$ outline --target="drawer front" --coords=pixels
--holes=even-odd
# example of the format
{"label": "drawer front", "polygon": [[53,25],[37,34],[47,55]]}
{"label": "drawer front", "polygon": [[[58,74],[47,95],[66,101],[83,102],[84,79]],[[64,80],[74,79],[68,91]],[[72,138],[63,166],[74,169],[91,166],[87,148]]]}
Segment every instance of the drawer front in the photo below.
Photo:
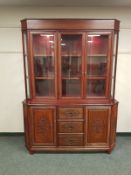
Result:
{"label": "drawer front", "polygon": [[83,129],[83,122],[75,122],[67,121],[69,122],[64,122],[60,121],[62,122],[58,122],[58,132],[61,133],[83,133],[84,132]]}
{"label": "drawer front", "polygon": [[59,146],[83,146],[83,142],[84,138],[83,140],[83,134],[59,134],[58,136],[58,140]]}
{"label": "drawer front", "polygon": [[83,108],[59,108],[59,119],[82,119],[83,117]]}

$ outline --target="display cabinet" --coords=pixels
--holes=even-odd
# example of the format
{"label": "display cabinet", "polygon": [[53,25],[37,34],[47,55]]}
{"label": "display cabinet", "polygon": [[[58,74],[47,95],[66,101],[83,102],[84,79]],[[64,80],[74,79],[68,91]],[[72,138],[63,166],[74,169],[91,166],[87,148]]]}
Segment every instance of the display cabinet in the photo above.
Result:
{"label": "display cabinet", "polygon": [[115,85],[118,43],[119,21],[112,19],[25,19],[21,21],[22,31],[25,78],[25,84],[26,98],[23,104],[24,113],[25,139],[26,146],[30,153],[39,152],[44,152],[77,151],[81,152],[92,151],[105,151],[110,153],[114,147],[116,135],[117,111],[118,102],[114,99],[115,93]]}

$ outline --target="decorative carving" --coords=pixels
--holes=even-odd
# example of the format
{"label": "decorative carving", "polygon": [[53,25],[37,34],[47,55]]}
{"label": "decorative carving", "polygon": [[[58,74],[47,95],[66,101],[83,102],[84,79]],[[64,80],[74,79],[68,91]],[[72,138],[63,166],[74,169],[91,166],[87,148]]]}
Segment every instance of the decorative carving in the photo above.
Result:
{"label": "decorative carving", "polygon": [[38,121],[37,124],[36,128],[37,126],[37,131],[41,133],[42,131],[46,136],[46,134],[50,128],[50,124],[48,118],[45,116],[41,117]]}
{"label": "decorative carving", "polygon": [[68,141],[69,145],[73,145],[74,144],[74,140],[70,138]]}
{"label": "decorative carving", "polygon": [[100,133],[104,131],[104,126],[105,128],[104,123],[102,120],[97,119],[93,121],[92,127],[94,132],[96,133]]}

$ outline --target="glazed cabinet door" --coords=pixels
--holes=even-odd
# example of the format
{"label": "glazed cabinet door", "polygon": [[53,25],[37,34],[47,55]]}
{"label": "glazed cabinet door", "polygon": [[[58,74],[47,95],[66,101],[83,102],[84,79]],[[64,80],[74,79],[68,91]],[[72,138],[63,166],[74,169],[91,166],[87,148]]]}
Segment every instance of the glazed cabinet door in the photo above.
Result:
{"label": "glazed cabinet door", "polygon": [[86,46],[87,50],[86,51],[85,68],[85,92],[86,92],[85,96],[89,98],[95,97],[94,98],[98,97],[101,98],[109,96],[110,88],[110,83],[109,85],[110,80],[111,62],[111,41],[112,33],[110,32],[89,32],[91,33],[87,33],[86,40]]}
{"label": "glazed cabinet door", "polygon": [[72,32],[74,33],[60,33],[59,36],[59,40],[60,60],[60,97],[63,98],[80,98],[82,95],[82,67],[83,53],[83,49],[82,45],[83,41],[83,35],[82,33],[78,33]]}
{"label": "glazed cabinet door", "polygon": [[87,145],[92,146],[104,146],[109,145],[109,140],[110,124],[110,116],[111,110],[110,112],[110,107],[97,107],[93,106],[95,107],[88,107],[86,110],[86,114],[87,120],[86,124],[87,134]]}
{"label": "glazed cabinet door", "polygon": [[30,128],[32,141],[32,145],[41,145],[45,146],[50,145],[55,145],[56,143],[55,134],[56,130],[55,118],[55,109],[53,108],[33,108],[31,109]]}
{"label": "glazed cabinet door", "polygon": [[51,32],[31,32],[30,35],[30,51],[31,49],[30,56],[31,72],[32,80],[32,89],[33,97],[38,99],[42,98],[46,99],[45,98],[51,99],[52,98],[56,98],[57,92],[56,81],[57,83],[56,77],[57,79],[56,68],[56,34]]}

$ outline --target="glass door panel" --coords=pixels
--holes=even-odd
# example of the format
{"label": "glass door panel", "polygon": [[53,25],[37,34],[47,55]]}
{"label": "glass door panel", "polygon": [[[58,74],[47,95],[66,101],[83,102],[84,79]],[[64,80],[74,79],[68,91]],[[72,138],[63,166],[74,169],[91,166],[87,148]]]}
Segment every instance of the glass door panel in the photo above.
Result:
{"label": "glass door panel", "polygon": [[80,97],[81,95],[81,70],[82,52],[82,35],[80,34],[62,34],[61,37],[61,73],[62,91],[61,89],[62,96],[66,97],[73,96]]}
{"label": "glass door panel", "polygon": [[87,68],[86,66],[87,71],[86,76],[86,95],[89,96],[105,96],[105,90],[107,70],[107,66],[108,52],[109,35],[102,35],[104,34],[97,35],[93,34],[91,35],[87,35],[87,58],[86,62]]}
{"label": "glass door panel", "polygon": [[29,65],[27,57],[27,35],[24,31],[23,35],[24,49],[24,63],[25,73],[25,77],[26,91],[26,98],[30,98],[30,89],[29,76],[29,72],[28,65]]}
{"label": "glass door panel", "polygon": [[34,65],[35,83],[35,88],[36,92],[35,92],[37,96],[55,96],[55,62],[54,43],[54,38],[55,38],[53,34],[33,34],[33,53]]}
{"label": "glass door panel", "polygon": [[112,68],[112,74],[111,89],[111,95],[114,99],[115,89],[115,81],[116,71],[117,57],[117,48],[118,42],[117,44],[118,40],[118,35],[116,32],[114,35],[114,44],[113,53]]}
{"label": "glass door panel", "polygon": [[101,96],[105,95],[105,80],[99,79],[101,80],[98,80],[94,79],[96,80],[91,79],[90,81],[88,78],[87,85],[87,93],[91,96]]}

